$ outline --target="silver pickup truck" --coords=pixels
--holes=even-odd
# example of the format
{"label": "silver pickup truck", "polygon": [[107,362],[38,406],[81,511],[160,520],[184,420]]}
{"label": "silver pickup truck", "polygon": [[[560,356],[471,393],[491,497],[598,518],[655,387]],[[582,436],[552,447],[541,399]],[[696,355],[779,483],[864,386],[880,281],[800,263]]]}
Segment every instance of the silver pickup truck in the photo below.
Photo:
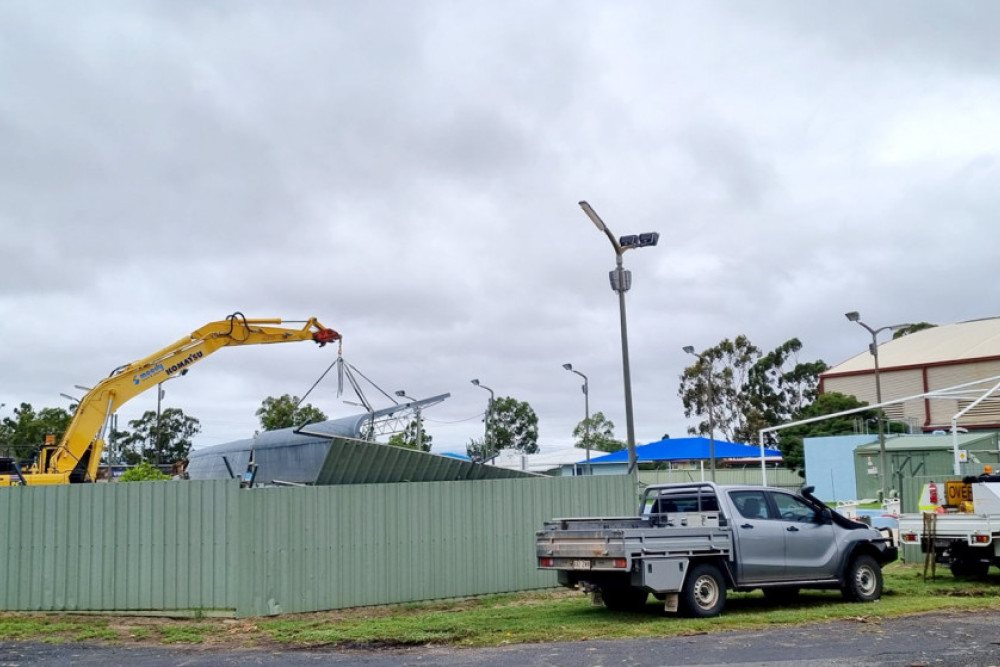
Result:
{"label": "silver pickup truck", "polygon": [[803,588],[840,589],[846,599],[871,602],[880,598],[882,589],[881,566],[896,559],[897,549],[888,535],[835,513],[811,495],[812,487],[804,488],[800,496],[779,488],[719,485],[704,482],[649,486],[645,491],[637,517],[552,519],[535,535],[538,568],[557,571],[560,585],[588,590],[612,610],[636,610],[645,606],[650,592],[665,603],[666,611],[682,611],[691,616],[708,617],[720,614],[725,604],[727,589],[737,591],[761,589],[770,600],[792,599]]}

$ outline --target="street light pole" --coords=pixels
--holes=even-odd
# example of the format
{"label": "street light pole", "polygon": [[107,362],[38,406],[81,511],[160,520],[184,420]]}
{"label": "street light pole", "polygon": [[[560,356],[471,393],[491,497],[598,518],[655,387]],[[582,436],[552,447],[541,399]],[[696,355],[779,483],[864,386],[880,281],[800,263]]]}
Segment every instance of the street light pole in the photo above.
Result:
{"label": "street light pole", "polygon": [[484,441],[483,446],[483,461],[488,460],[490,452],[492,452],[491,433],[492,418],[494,401],[494,394],[493,390],[486,386],[481,384],[478,379],[472,379],[471,383],[476,386],[488,391],[490,395],[490,397],[484,421],[485,425]]}
{"label": "street light pole", "polygon": [[616,254],[616,268],[610,272],[611,287],[619,296],[621,338],[623,365],[623,376],[626,418],[628,457],[629,461],[628,473],[632,474],[635,470],[637,462],[636,453],[629,359],[625,292],[631,287],[631,272],[623,269],[623,254],[626,250],[637,247],[656,246],[659,234],[655,232],[626,236],[616,239],[612,233],[586,201],[582,201],[578,204],[598,229],[606,234]]}
{"label": "street light pole", "polygon": [[[416,449],[419,451],[423,451],[422,446],[423,434],[421,409],[419,405],[414,405],[414,409],[416,414],[417,429],[416,434]],[[405,398],[415,403],[415,399],[406,395],[405,390],[398,390],[394,394],[399,397]]]}
{"label": "street light pole", "polygon": [[586,455],[586,470],[588,476],[592,474],[590,458],[590,435],[589,392],[589,382],[586,375],[574,369],[571,363],[565,363],[563,368],[582,377],[584,381],[582,388],[583,393],[585,397],[585,430],[584,439]]}
{"label": "street light pole", "polygon": [[173,375],[158,383],[157,388],[157,407],[155,427],[156,431],[154,439],[154,448],[157,464],[162,463],[161,457],[162,451],[161,418],[161,405],[162,399],[165,395],[165,391],[162,387],[164,382],[186,375],[189,369],[185,368],[177,375]]}
{"label": "street light pole", "polygon": [[714,405],[713,368],[711,360],[706,361],[704,355],[696,353],[693,346],[685,346],[682,350],[686,353],[691,354],[697,357],[702,367],[702,372],[703,376],[707,373],[706,384],[708,396],[707,402],[710,436],[710,467],[711,481],[716,482],[716,465],[714,431]]}
{"label": "street light pole", "polygon": [[877,335],[884,331],[894,331],[910,325],[905,323],[874,328],[861,321],[859,312],[854,311],[844,314],[847,319],[860,325],[870,333],[872,341],[868,349],[874,360],[874,371],[876,390],[876,395],[878,426],[878,433],[880,457],[880,468],[882,500],[888,500],[888,471],[884,427],[884,414],[881,406],[882,400],[880,378],[880,372]]}

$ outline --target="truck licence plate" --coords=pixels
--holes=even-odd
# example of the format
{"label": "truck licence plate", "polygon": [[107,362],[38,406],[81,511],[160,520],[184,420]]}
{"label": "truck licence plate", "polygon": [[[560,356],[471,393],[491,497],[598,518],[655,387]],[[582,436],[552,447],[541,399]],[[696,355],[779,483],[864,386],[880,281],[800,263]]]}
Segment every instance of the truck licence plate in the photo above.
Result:
{"label": "truck licence plate", "polygon": [[572,560],[572,568],[576,570],[587,570],[591,569],[591,561],[583,559]]}

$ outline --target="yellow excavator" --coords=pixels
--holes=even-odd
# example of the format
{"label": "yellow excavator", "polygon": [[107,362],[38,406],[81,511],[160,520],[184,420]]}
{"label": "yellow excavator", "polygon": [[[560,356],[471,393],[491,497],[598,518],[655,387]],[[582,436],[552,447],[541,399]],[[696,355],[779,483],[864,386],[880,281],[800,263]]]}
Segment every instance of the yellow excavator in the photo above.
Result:
{"label": "yellow excavator", "polygon": [[59,444],[41,447],[36,460],[23,471],[13,458],[0,458],[0,487],[11,486],[77,483],[95,481],[104,445],[103,435],[110,416],[125,402],[166,380],[185,373],[189,367],[222,347],[302,341],[313,341],[322,346],[341,339],[340,333],[321,325],[315,318],[310,318],[300,329],[281,327],[282,319],[248,319],[238,312],[222,320],[209,323],[181,339],[144,358],[118,368],[86,393],[80,402]]}

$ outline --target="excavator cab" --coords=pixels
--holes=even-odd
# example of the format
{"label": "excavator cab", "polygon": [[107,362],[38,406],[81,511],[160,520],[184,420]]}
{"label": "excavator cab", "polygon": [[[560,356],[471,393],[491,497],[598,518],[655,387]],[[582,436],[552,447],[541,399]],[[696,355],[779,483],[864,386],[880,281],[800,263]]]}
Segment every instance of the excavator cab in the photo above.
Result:
{"label": "excavator cab", "polygon": [[0,478],[8,478],[10,486],[26,485],[26,482],[21,472],[20,467],[15,459],[10,457],[0,457]]}

